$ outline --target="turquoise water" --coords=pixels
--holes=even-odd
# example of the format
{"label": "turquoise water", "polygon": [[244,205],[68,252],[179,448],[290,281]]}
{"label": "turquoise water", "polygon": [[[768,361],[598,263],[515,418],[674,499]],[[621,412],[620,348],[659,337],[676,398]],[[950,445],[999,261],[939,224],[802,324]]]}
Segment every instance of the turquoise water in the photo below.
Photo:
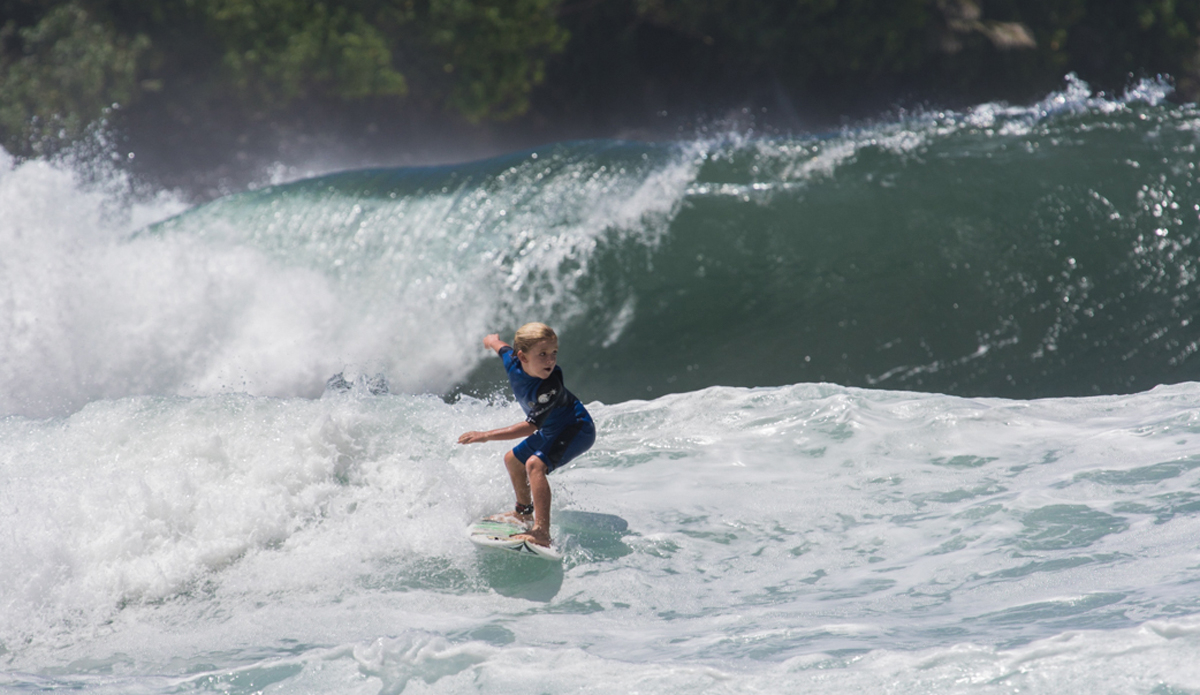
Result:
{"label": "turquoise water", "polygon": [[[354,171],[265,187],[188,210],[169,195],[130,197],[124,179],[46,162],[0,163],[0,616],[0,691],[303,693],[615,692],[1184,693],[1200,691],[1200,421],[1191,297],[1200,200],[1192,184],[1200,112],[1164,102],[1160,85],[1146,84],[1122,98],[1094,96],[1076,82],[1029,109],[986,104],[964,113],[930,113],[814,138],[735,137],[659,144],[569,142],[488,161],[434,169]],[[522,420],[479,339],[536,317],[559,327],[566,380],[598,420],[598,445],[554,478],[554,534],[566,557],[561,565],[477,550],[464,536],[470,521],[512,504],[499,443],[459,447],[458,433]],[[324,393],[325,378],[384,373],[392,393]]]}

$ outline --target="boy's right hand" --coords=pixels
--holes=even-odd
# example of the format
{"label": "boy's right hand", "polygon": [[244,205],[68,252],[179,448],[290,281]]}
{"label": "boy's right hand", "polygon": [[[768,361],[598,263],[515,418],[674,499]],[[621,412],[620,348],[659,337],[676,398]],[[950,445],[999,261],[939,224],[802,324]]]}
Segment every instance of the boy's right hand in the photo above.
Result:
{"label": "boy's right hand", "polygon": [[488,440],[486,432],[473,431],[462,434],[458,439],[458,443],[463,444],[469,444],[489,441]]}

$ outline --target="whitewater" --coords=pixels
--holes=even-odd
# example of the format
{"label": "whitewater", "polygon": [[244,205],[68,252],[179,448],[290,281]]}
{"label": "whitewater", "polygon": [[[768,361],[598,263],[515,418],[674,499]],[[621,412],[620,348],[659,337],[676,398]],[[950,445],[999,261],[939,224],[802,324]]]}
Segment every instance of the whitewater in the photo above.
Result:
{"label": "whitewater", "polygon": [[[1162,82],[1145,82],[1121,96],[1095,94],[1072,78],[1065,89],[1028,108],[988,103],[963,112],[920,112],[821,136],[728,135],[668,143],[568,142],[457,166],[340,172],[266,185],[195,207],[132,183],[116,165],[88,159],[0,161],[0,691],[110,693],[613,693],[1200,693],[1200,335],[1194,300],[1200,192],[1194,185],[1200,111],[1168,102]],[[513,504],[499,442],[463,448],[458,434],[523,420],[480,338],[537,319],[558,327],[566,381],[597,420],[597,446],[551,478],[561,565],[478,550],[464,536],[470,521]],[[382,374],[391,393],[372,393],[365,378]],[[324,388],[340,372],[355,386],[345,391]]]}

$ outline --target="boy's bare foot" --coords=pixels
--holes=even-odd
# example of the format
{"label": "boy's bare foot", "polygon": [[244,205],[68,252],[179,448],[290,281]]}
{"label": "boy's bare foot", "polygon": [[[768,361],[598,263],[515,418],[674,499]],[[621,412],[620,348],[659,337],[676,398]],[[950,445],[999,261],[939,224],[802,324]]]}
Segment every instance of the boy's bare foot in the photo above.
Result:
{"label": "boy's bare foot", "polygon": [[532,526],[534,519],[532,515],[524,515],[518,514],[514,511],[510,511],[491,515],[486,520],[509,523],[515,523],[523,526],[528,529]]}
{"label": "boy's bare foot", "polygon": [[516,534],[510,537],[513,540],[520,540],[533,543],[543,547],[549,547],[551,544],[551,538],[548,532],[538,529],[531,529],[528,533],[520,534]]}

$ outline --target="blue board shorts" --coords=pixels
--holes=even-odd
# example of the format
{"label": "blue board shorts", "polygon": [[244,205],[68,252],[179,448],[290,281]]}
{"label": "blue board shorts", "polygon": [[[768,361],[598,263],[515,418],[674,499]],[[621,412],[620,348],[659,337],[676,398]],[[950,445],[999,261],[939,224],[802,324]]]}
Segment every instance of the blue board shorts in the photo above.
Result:
{"label": "blue board shorts", "polygon": [[547,466],[547,474],[562,466],[586,451],[593,445],[596,437],[594,423],[589,420],[577,420],[560,431],[553,440],[540,429],[524,440],[512,450],[515,457],[524,464],[530,456],[536,455]]}

